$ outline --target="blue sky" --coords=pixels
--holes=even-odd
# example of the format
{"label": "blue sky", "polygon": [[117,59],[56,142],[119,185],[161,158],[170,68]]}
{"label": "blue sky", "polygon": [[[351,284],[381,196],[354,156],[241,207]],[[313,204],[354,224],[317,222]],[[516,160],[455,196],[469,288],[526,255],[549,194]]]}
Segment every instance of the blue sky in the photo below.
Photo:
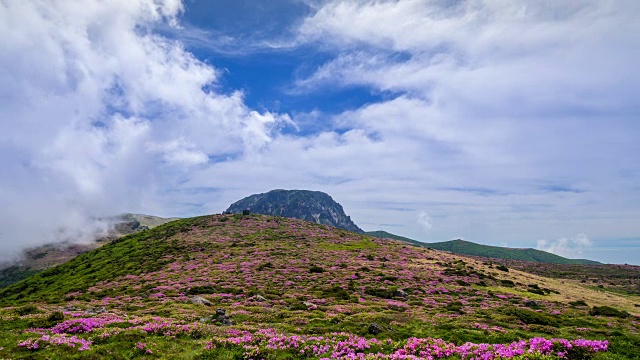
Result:
{"label": "blue sky", "polygon": [[459,238],[492,245],[539,248],[565,256],[589,258],[606,262],[640,264],[640,138],[639,109],[640,71],[636,64],[640,54],[640,4],[634,1],[540,2],[488,0],[450,1],[352,1],[290,0],[269,1],[129,0],[106,5],[96,0],[53,2],[22,1],[0,3],[0,62],[2,66],[0,100],[0,187],[0,248],[6,259],[16,255],[22,248],[52,241],[91,239],[109,226],[102,218],[127,211],[170,216],[186,216],[219,212],[244,196],[277,188],[321,190],[332,195],[364,230],[385,230],[426,242]]}

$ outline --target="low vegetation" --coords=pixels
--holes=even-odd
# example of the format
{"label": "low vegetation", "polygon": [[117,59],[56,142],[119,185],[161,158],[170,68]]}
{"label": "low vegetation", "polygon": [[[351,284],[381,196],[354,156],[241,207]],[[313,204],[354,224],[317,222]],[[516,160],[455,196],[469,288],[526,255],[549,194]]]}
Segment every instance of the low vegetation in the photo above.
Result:
{"label": "low vegetation", "polygon": [[297,220],[255,215],[216,215],[179,220],[126,237],[0,290],[0,358],[24,359],[43,358],[111,359],[154,358],[191,359],[403,359],[443,358],[454,359],[493,358],[538,359],[638,359],[640,320],[633,304],[640,303],[637,298],[599,297],[597,290],[581,290],[511,269],[501,272],[493,264],[436,251]]}

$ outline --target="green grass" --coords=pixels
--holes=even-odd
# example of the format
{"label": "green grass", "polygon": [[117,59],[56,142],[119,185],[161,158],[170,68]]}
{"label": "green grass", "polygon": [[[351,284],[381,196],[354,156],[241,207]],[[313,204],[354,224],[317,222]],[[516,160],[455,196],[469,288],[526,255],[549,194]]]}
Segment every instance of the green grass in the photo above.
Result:
{"label": "green grass", "polygon": [[374,249],[378,247],[378,245],[368,238],[363,238],[362,240],[339,244],[326,242],[319,245],[320,249],[324,250],[339,251],[359,250],[370,249]]}

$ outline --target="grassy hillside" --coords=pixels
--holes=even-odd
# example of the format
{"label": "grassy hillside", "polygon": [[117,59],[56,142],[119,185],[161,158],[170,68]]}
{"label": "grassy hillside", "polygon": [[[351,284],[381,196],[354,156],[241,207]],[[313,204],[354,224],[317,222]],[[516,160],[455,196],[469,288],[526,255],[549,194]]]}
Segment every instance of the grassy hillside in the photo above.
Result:
{"label": "grassy hillside", "polygon": [[569,259],[550,253],[530,248],[524,249],[510,248],[484,245],[462,240],[454,240],[445,242],[429,243],[425,245],[428,247],[434,249],[453,252],[453,253],[493,258],[517,260],[533,262],[560,264],[600,264],[599,262],[583,259]]}
{"label": "grassy hillside", "polygon": [[419,246],[466,255],[485,257],[490,258],[503,259],[556,264],[572,264],[593,265],[602,264],[598,262],[584,259],[569,259],[550,253],[534,249],[524,249],[500,247],[484,245],[462,240],[454,240],[442,242],[428,243],[418,241],[389,233],[385,231],[373,231],[365,233],[375,237],[393,239]]}
{"label": "grassy hillside", "polygon": [[500,262],[511,268],[515,268],[535,274],[547,277],[577,281],[585,285],[599,290],[622,294],[640,295],[640,266],[615,264],[590,265],[578,264],[557,264],[535,263],[512,260],[500,261]]}
{"label": "grassy hillside", "polygon": [[527,353],[526,359],[557,359],[559,351],[574,359],[634,359],[640,344],[637,297],[620,297],[591,290],[578,284],[561,282],[509,269],[499,269],[476,260],[298,220],[265,216],[218,215],[179,220],[128,236],[0,290],[0,358],[24,359],[41,358],[123,359],[140,358],[203,359],[398,359],[494,357],[500,353],[506,358],[525,358],[516,354]]}
{"label": "grassy hillside", "polygon": [[379,231],[381,230],[377,231],[373,231],[365,232],[366,235],[372,236],[378,238],[385,239],[391,239],[400,241],[414,245],[418,246],[422,246],[425,247],[426,243],[393,234],[385,231]]}
{"label": "grassy hillside", "polygon": [[[437,246],[432,247],[433,243],[425,243],[382,231],[372,231],[365,234],[381,238],[394,239],[418,246],[437,248],[478,258],[483,261],[493,261],[523,271],[546,277],[577,281],[594,289],[620,294],[640,295],[640,266],[629,265],[603,264],[588,260],[578,260],[562,258],[560,260],[551,254],[545,252],[540,253],[532,249],[525,249],[524,253],[519,249],[512,249],[497,247],[489,247],[459,240],[444,242],[444,246]],[[527,260],[504,258],[508,256],[526,258]],[[451,245],[461,242],[461,248],[455,248]],[[504,250],[517,250],[515,253],[507,251],[505,255]],[[492,256],[483,256],[475,254],[488,254]],[[566,264],[557,262],[569,260]],[[552,255],[550,259],[548,255]]]}

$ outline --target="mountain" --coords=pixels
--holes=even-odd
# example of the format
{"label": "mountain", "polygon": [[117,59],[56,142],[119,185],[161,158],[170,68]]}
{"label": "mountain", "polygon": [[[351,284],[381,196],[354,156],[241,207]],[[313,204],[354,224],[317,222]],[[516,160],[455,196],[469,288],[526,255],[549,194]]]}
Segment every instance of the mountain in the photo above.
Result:
{"label": "mountain", "polygon": [[459,254],[478,256],[492,258],[546,263],[559,264],[591,264],[589,265],[602,264],[600,262],[584,259],[569,259],[547,252],[530,248],[523,249],[492,246],[479,244],[459,239],[449,241],[424,244],[428,247],[439,250],[448,251]]}
{"label": "mountain", "polygon": [[294,218],[332,226],[359,233],[364,233],[345,213],[341,205],[333,200],[328,194],[319,191],[297,190],[283,190],[279,189],[264,193],[251,195],[230,205],[226,212],[237,213],[242,213],[243,210],[249,210],[253,213],[267,215]]}
{"label": "mountain", "polygon": [[1,288],[44,270],[68,261],[80,254],[90,251],[123,236],[152,228],[177,219],[178,218],[165,218],[142,214],[124,214],[107,220],[114,224],[112,229],[105,235],[89,243],[67,243],[49,244],[27,249],[23,253],[23,257],[12,263],[0,264],[0,288]]}
{"label": "mountain", "polygon": [[415,240],[397,235],[384,231],[379,230],[377,231],[369,231],[364,233],[367,235],[372,236],[378,238],[383,238],[396,240],[411,244],[417,246],[425,247],[426,243]]}
{"label": "mountain", "polygon": [[516,260],[530,262],[535,262],[555,264],[601,265],[600,262],[584,259],[569,259],[547,252],[530,248],[525,249],[517,248],[512,248],[484,245],[458,239],[449,241],[432,243],[426,243],[389,233],[385,231],[372,231],[365,233],[371,236],[399,240],[416,246],[420,246],[450,252],[457,254],[483,257],[508,260]]}
{"label": "mountain", "polygon": [[296,219],[258,215],[224,214],[178,220],[124,237],[0,290],[0,357],[16,359],[101,358],[117,359],[146,358],[189,359],[358,359],[495,358],[527,353],[526,358],[556,359],[561,351],[567,359],[588,359],[610,347],[610,356],[598,358],[633,359],[640,346],[637,298],[601,293],[575,282],[549,279],[513,270],[503,271],[477,260]]}

